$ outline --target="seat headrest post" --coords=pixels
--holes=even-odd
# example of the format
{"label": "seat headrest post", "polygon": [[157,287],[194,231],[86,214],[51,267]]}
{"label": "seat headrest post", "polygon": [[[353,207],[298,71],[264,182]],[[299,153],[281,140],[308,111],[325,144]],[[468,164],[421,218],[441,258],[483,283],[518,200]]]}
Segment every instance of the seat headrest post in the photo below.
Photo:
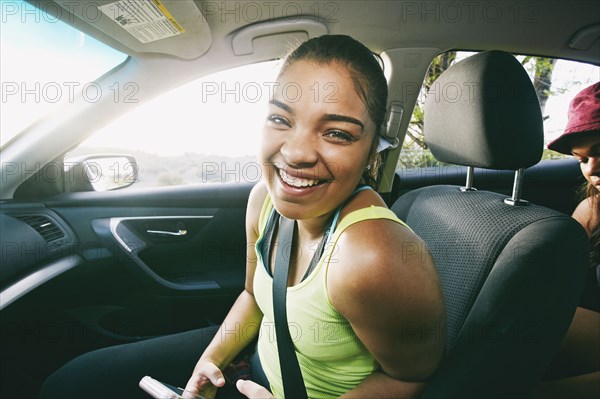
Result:
{"label": "seat headrest post", "polygon": [[512,197],[504,199],[504,203],[513,206],[525,206],[529,204],[529,202],[525,200],[521,199],[522,186],[524,177],[524,168],[518,168],[515,173],[515,177],[513,187]]}
{"label": "seat headrest post", "polygon": [[474,173],[474,167],[472,166],[468,166],[467,168],[466,185],[465,187],[461,187],[460,190],[462,192],[472,191],[476,191],[477,189],[473,187]]}

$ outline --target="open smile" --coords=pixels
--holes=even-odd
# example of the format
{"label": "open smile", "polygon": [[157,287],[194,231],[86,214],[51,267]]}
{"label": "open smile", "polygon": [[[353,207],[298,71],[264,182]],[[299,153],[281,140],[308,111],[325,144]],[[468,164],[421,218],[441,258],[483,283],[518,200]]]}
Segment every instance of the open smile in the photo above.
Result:
{"label": "open smile", "polygon": [[289,174],[283,169],[278,169],[279,175],[282,181],[286,184],[295,188],[311,188],[317,186],[326,182],[326,180],[316,179],[309,179],[297,176],[293,176]]}

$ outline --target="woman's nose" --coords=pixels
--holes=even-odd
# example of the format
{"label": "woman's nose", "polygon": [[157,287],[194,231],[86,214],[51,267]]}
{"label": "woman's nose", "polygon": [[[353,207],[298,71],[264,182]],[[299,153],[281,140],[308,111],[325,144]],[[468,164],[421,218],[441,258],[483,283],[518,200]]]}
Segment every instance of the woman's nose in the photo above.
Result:
{"label": "woman's nose", "polygon": [[285,141],[281,147],[280,151],[284,159],[287,164],[297,168],[313,166],[318,160],[318,152],[316,145],[315,135],[310,133],[312,132],[307,129],[296,128],[287,136]]}
{"label": "woman's nose", "polygon": [[587,172],[590,176],[600,176],[600,157],[591,157],[589,158],[586,166]]}

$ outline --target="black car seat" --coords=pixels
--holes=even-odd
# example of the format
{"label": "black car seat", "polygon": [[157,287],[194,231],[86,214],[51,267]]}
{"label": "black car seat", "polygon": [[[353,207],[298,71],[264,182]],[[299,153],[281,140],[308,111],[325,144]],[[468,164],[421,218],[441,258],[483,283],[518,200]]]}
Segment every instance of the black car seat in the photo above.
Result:
{"label": "black car seat", "polygon": [[[434,156],[441,162],[468,166],[466,187],[443,185],[426,187],[409,192],[398,199],[391,208],[427,243],[433,256],[442,284],[447,315],[447,345],[445,358],[423,393],[422,398],[460,398],[521,397],[538,381],[559,345],[570,323],[584,284],[589,244],[583,228],[569,216],[520,199],[523,169],[539,162],[543,148],[542,116],[535,90],[525,70],[511,54],[499,51],[489,51],[474,55],[450,67],[438,79],[428,94],[425,106],[425,139]],[[507,169],[516,171],[512,197],[497,193],[475,190],[472,179],[474,167],[496,170]]]}

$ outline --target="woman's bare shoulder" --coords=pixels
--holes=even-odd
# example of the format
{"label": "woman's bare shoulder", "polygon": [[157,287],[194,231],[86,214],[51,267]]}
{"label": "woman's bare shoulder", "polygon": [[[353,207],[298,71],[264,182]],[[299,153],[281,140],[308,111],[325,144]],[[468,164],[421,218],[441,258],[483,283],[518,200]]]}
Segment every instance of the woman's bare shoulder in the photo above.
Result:
{"label": "woman's bare shoulder", "polygon": [[259,181],[252,189],[249,195],[246,214],[246,228],[249,234],[252,232],[254,236],[258,237],[258,223],[263,204],[267,195],[267,190],[265,184]]}
{"label": "woman's bare shoulder", "polygon": [[[386,219],[374,219],[360,222],[347,228],[336,243],[337,260],[341,267],[330,266],[330,282],[346,288],[356,283],[361,290],[373,290],[371,294],[382,289],[388,288],[391,295],[398,295],[398,288],[402,287],[407,293],[415,288],[414,281],[419,280],[430,280],[426,285],[437,284],[437,277],[433,260],[425,243],[409,229],[399,223]],[[339,293],[348,294],[349,290],[343,289]]]}
{"label": "woman's bare shoulder", "polygon": [[599,215],[594,213],[594,202],[600,200],[600,195],[596,195],[595,197],[588,197],[579,203],[572,215],[572,217],[580,223],[584,228],[589,235],[591,234],[591,230],[593,225],[597,224]]}
{"label": "woman's bare shoulder", "polygon": [[[427,378],[438,363],[444,346],[444,309],[441,287],[432,258],[424,242],[409,229],[397,222],[386,219],[364,220],[351,226],[339,237],[329,265],[327,284],[329,299],[333,307],[348,320],[358,337],[382,366],[386,373],[399,379],[421,380]],[[428,329],[441,331],[434,343],[421,340],[400,342],[398,338],[407,324],[414,326],[424,326]]]}
{"label": "woman's bare shoulder", "polygon": [[[329,268],[327,284],[331,302],[338,311],[343,314],[348,310],[356,309],[353,299],[369,297],[374,298],[394,297],[398,304],[413,301],[414,297],[436,297],[440,296],[439,283],[432,258],[424,241],[408,228],[398,222],[387,219],[368,219],[352,225],[345,229],[337,241],[335,250]],[[343,213],[371,206],[386,206],[378,194],[371,191],[360,192]]]}
{"label": "woman's bare shoulder", "polygon": [[340,216],[342,218],[349,213],[353,211],[371,206],[379,206],[386,207],[386,205],[382,198],[376,191],[369,189],[363,190],[357,193],[348,200],[346,202],[343,208]]}

